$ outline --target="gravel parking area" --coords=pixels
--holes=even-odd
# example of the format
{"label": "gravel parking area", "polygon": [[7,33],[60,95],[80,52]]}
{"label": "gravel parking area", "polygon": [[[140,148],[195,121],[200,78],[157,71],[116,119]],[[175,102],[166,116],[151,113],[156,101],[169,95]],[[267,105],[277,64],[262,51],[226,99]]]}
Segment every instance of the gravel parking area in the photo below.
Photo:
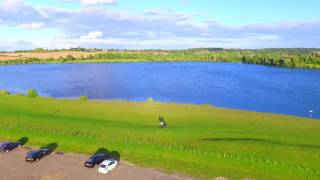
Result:
{"label": "gravel parking area", "polygon": [[19,148],[7,153],[0,153],[0,179],[3,180],[83,180],[87,180],[92,179],[97,180],[114,179],[147,180],[175,180],[184,179],[183,177],[165,174],[152,169],[137,167],[125,162],[120,162],[117,168],[114,169],[110,174],[106,175],[99,174],[97,171],[97,167],[90,169],[83,166],[84,162],[89,156],[73,154],[65,154],[63,155],[54,153],[45,157],[39,161],[32,163],[25,162],[25,156],[28,150],[27,148]]}

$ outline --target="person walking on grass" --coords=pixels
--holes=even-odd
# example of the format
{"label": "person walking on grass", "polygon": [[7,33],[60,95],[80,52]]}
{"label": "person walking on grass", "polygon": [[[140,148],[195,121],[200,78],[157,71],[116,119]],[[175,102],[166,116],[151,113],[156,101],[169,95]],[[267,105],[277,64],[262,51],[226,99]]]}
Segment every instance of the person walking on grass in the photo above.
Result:
{"label": "person walking on grass", "polygon": [[164,118],[160,116],[159,118],[160,124],[160,128],[167,128],[167,124],[164,119]]}

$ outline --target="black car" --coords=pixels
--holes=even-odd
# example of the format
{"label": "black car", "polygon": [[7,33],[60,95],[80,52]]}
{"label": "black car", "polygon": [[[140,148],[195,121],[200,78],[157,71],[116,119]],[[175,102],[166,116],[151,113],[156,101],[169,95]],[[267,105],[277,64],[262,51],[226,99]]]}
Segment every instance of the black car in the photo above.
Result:
{"label": "black car", "polygon": [[96,165],[98,165],[103,161],[106,159],[107,159],[107,155],[105,154],[96,154],[92,156],[84,163],[84,165],[85,167],[92,168]]}
{"label": "black car", "polygon": [[22,145],[22,143],[18,141],[19,142],[5,142],[0,145],[0,152],[8,152],[18,147],[21,147]]}
{"label": "black car", "polygon": [[26,157],[26,161],[30,161],[32,162],[38,160],[39,160],[45,156],[50,154],[52,152],[48,149],[41,149],[37,150],[28,152]]}

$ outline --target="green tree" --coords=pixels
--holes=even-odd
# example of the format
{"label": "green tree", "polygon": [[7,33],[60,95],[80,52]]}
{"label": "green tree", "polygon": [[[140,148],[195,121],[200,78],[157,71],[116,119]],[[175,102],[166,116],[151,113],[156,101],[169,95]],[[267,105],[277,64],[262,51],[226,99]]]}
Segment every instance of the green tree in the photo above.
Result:
{"label": "green tree", "polygon": [[9,95],[12,94],[8,91],[4,90],[0,90],[0,95]]}
{"label": "green tree", "polygon": [[42,52],[46,51],[42,48],[38,48],[34,49],[34,52]]}
{"label": "green tree", "polygon": [[74,59],[76,58],[71,55],[67,55],[66,59],[67,61],[71,61],[76,60]]}
{"label": "green tree", "polygon": [[38,92],[34,89],[29,89],[27,92],[28,97],[33,97],[34,98],[38,96]]}
{"label": "green tree", "polygon": [[88,97],[86,96],[80,96],[80,98],[78,99],[83,100],[88,100]]}

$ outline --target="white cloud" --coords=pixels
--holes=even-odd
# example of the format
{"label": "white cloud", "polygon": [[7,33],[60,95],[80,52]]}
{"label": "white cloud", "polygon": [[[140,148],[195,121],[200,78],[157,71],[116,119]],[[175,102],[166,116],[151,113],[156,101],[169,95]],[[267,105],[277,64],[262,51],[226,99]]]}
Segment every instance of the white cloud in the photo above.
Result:
{"label": "white cloud", "polygon": [[20,27],[26,29],[37,29],[42,28],[44,24],[42,22],[38,22],[36,23],[35,21],[34,23],[26,24],[21,24]]}
{"label": "white cloud", "polygon": [[189,3],[189,1],[187,0],[180,0],[180,4],[184,6],[187,6]]}
{"label": "white cloud", "polygon": [[279,40],[279,37],[275,35],[262,35],[257,37],[259,38],[257,39],[263,40],[267,40],[274,41]]}
{"label": "white cloud", "polygon": [[156,36],[156,32],[150,31],[146,31],[145,33],[147,37],[155,37]]}
{"label": "white cloud", "polygon": [[101,31],[92,31],[90,32],[86,35],[83,35],[79,38],[82,39],[96,39],[104,35],[103,34]]}
{"label": "white cloud", "polygon": [[[104,6],[88,6],[89,4],[104,3],[111,3],[116,1],[96,1],[96,0],[84,2],[84,0],[58,0],[65,1],[80,2],[87,6],[77,9],[66,9],[62,8],[33,6],[27,3],[16,5],[14,10],[0,4],[0,21],[1,25],[17,26],[28,29],[34,29],[43,27],[61,32],[64,37],[56,38],[52,38],[44,40],[36,35],[29,38],[21,38],[21,41],[31,41],[33,46],[49,48],[63,48],[80,46],[85,47],[108,48],[136,48],[158,48],[167,49],[198,47],[247,48],[280,47],[320,47],[319,43],[320,39],[320,21],[293,23],[238,25],[230,26],[209,18],[202,14],[203,21],[198,21],[199,14],[191,13],[183,13],[168,9],[158,9],[141,12],[124,10],[114,10],[108,9]],[[18,43],[13,44],[18,47],[25,47]],[[0,38],[0,44],[7,44],[2,42]]]}
{"label": "white cloud", "polygon": [[125,35],[134,36],[140,35],[139,34],[139,33],[134,31],[132,32],[124,32]]}
{"label": "white cloud", "polygon": [[82,4],[80,5],[87,6],[97,5],[108,4],[115,4],[116,2],[116,0],[59,0],[57,1],[64,2],[79,2]]}
{"label": "white cloud", "polygon": [[8,6],[13,6],[20,5],[24,3],[24,0],[4,0],[4,4]]}
{"label": "white cloud", "polygon": [[85,35],[83,35],[78,39],[70,39],[69,41],[76,44],[78,43],[79,44],[87,43],[94,44],[113,44],[116,42],[112,39],[107,39],[101,38],[103,35],[104,34],[100,31],[92,31]]}
{"label": "white cloud", "polygon": [[107,4],[112,4],[116,3],[116,0],[80,0],[81,4],[84,5],[92,5]]}

